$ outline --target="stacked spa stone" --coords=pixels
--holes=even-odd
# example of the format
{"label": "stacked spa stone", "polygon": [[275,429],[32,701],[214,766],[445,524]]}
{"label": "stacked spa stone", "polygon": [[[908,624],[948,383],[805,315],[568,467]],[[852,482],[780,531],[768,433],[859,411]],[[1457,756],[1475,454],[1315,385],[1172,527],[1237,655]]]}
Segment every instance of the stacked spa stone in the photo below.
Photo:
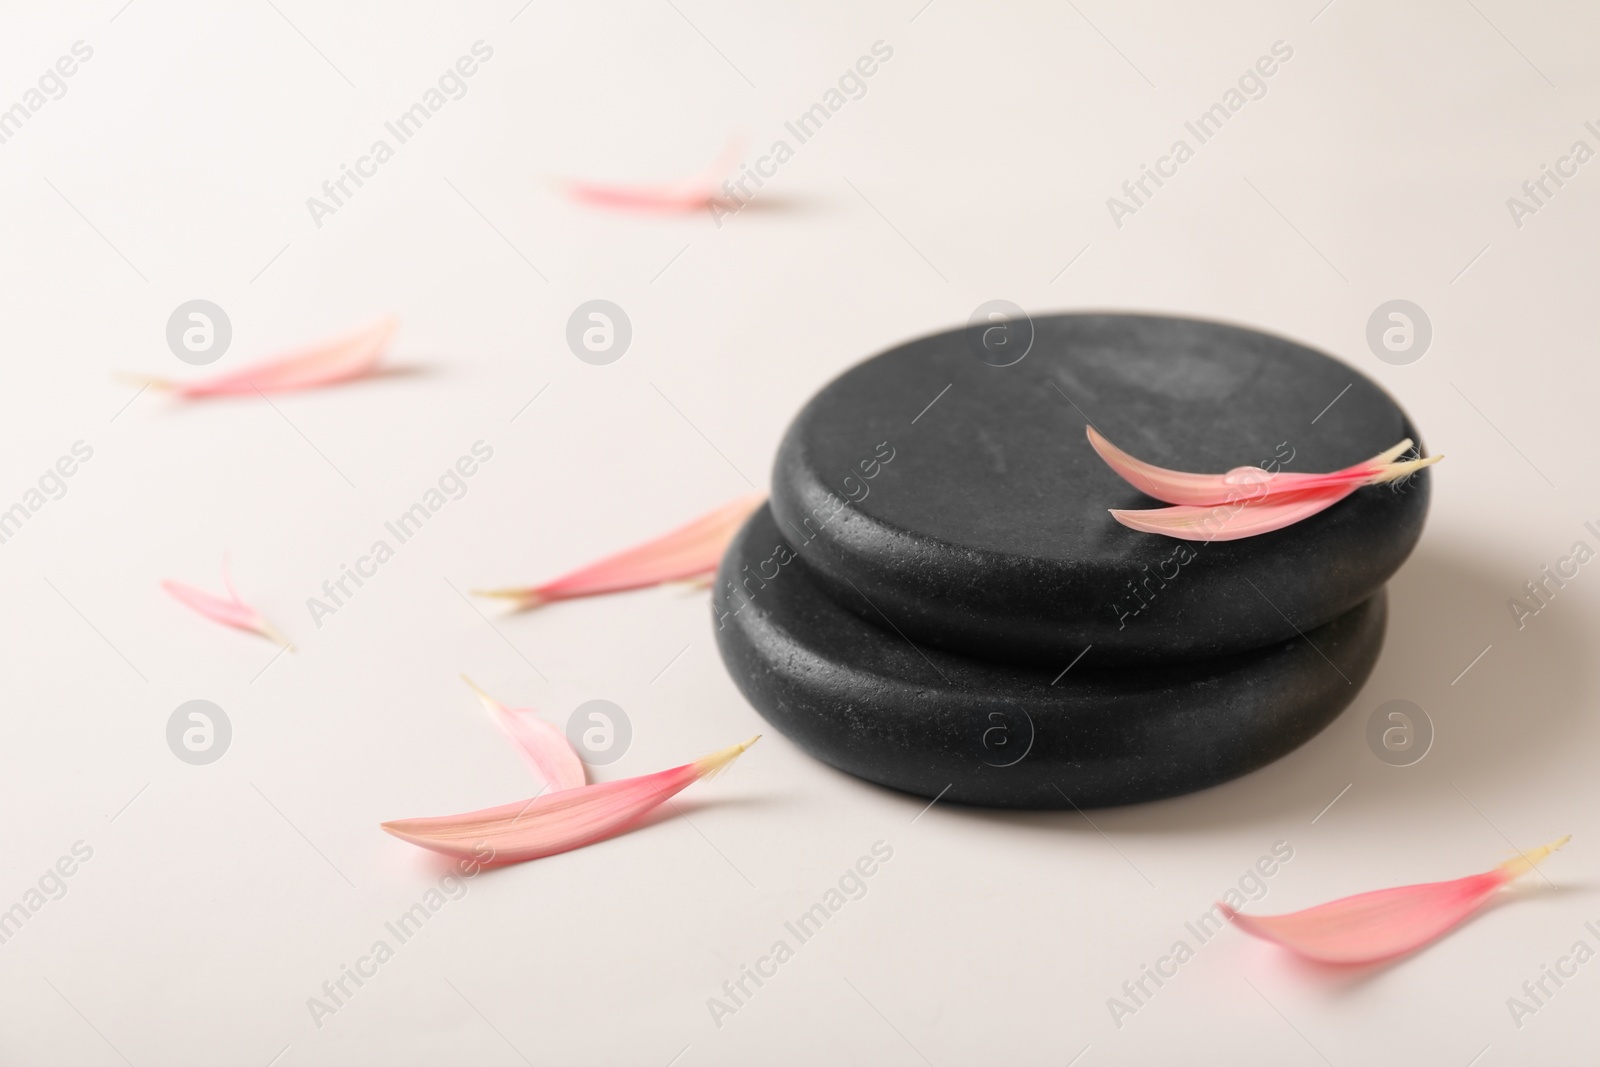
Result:
{"label": "stacked spa stone", "polygon": [[1160,507],[1109,469],[1085,440],[1086,423],[1140,459],[1174,469],[1215,474],[1245,465],[1299,472],[1332,472],[1419,434],[1392,398],[1346,364],[1287,340],[1216,323],[1135,315],[1060,315],[1009,324],[1003,350],[977,328],[939,333],[892,349],[852,368],[813,397],[788,430],[776,461],[770,504],[755,512],[724,557],[712,605],[720,650],[736,682],[762,716],[819,760],[897,790],[971,804],[1033,808],[1086,807],[1147,801],[1208,787],[1263,766],[1309,740],[1351,702],[1377,660],[1386,621],[1383,586],[1418,542],[1427,509],[1430,473],[1357,491],[1333,507],[1283,530],[1237,540],[1183,541],[1121,527],[1106,509]]}

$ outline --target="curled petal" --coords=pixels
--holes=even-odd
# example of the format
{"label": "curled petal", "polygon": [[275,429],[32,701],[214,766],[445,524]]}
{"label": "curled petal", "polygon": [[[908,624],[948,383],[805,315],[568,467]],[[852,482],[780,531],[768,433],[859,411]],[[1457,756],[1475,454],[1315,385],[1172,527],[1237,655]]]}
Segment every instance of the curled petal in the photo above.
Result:
{"label": "curled petal", "polygon": [[1338,964],[1361,964],[1384,960],[1418,949],[1457,926],[1482,906],[1496,890],[1527,871],[1570,839],[1570,835],[1519,856],[1487,872],[1454,880],[1392,888],[1359,894],[1297,912],[1274,916],[1246,916],[1219,902],[1218,907],[1235,924],[1251,935],[1274,942],[1310,960]]}
{"label": "curled petal", "polygon": [[758,740],[759,736],[681,766],[643,776],[575,788],[460,815],[385,822],[381,828],[400,839],[451,857],[483,859],[482,847],[491,849],[493,864],[526,861],[583,847],[623,832],[691,783],[719,772]]}
{"label": "curled petal", "polygon": [[257,610],[244,603],[232,586],[225,563],[222,578],[230,596],[225,599],[173,580],[162,580],[161,587],[172,597],[199,614],[217,623],[256,633],[293,651],[293,647]]}
{"label": "curled petal", "polygon": [[528,609],[554,601],[637,589],[670,582],[688,582],[712,577],[730,541],[749,515],[765,500],[765,494],[757,493],[743,496],[689,523],[655,539],[614,554],[539,586],[476,591],[478,595],[515,600],[519,609]]}
{"label": "curled petal", "polygon": [[227,395],[289,391],[334,384],[365,376],[373,371],[381,359],[397,325],[396,319],[390,316],[362,332],[302,349],[280,357],[210,378],[186,383],[174,383],[157,379],[146,379],[146,383],[170,390],[178,396],[188,399]]}
{"label": "curled petal", "polygon": [[504,706],[463,676],[462,680],[471,687],[505,734],[520,750],[546,784],[549,793],[583,786],[587,784],[585,767],[565,735],[554,726],[538,718],[532,709],[515,709]]}
{"label": "curled petal", "polygon": [[1409,438],[1368,460],[1337,471],[1325,473],[1269,472],[1258,467],[1242,466],[1221,474],[1198,474],[1167,469],[1139,460],[1116,447],[1090,425],[1085,429],[1090,444],[1106,463],[1130,484],[1147,495],[1174,505],[1202,506],[1219,505],[1259,499],[1273,495],[1343,487],[1354,488],[1396,480],[1438,461],[1442,455],[1399,462],[1398,457],[1414,446]]}
{"label": "curled petal", "polygon": [[602,207],[667,212],[686,212],[702,209],[724,202],[719,187],[731,172],[745,152],[744,140],[736,138],[731,140],[714,162],[698,173],[670,183],[638,186],[612,185],[568,179],[557,179],[555,183],[570,199]]}

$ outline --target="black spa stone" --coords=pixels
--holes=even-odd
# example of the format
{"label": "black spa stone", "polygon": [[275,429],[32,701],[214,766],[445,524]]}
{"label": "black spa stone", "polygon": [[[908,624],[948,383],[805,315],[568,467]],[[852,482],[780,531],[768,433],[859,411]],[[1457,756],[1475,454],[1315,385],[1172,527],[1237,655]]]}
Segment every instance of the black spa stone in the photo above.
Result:
{"label": "black spa stone", "polygon": [[975,805],[1028,808],[1094,807],[1147,801],[1203,789],[1249,772],[1290,752],[1320,731],[1351,701],[1377,660],[1387,615],[1382,591],[1327,624],[1288,641],[1207,662],[1120,668],[1094,668],[1085,661],[1059,677],[1059,669],[997,663],[915,644],[881,618],[873,626],[826,596],[763,506],[749,521],[724,556],[713,600],[713,623],[722,657],[743,694],[765,719],[815,758],[858,777],[905,792]]}
{"label": "black spa stone", "polygon": [[[1085,440],[1086,420],[1134,456],[1163,466],[1206,473],[1275,462],[1288,471],[1327,472],[1370,457],[1417,432],[1392,397],[1351,367],[1303,345],[1254,331],[1210,322],[1140,315],[1084,314],[1034,317],[1031,350],[1013,366],[990,366],[978,330],[949,331],[912,341],[855,366],[814,396],[787,431],[774,468],[771,505],[780,525],[830,596],[860,616],[882,623],[879,611],[910,639],[964,653],[1060,669],[1089,647],[1083,665],[1170,662],[1256,649],[1323,625],[1371,598],[1408,556],[1421,534],[1429,496],[1428,470],[1399,485],[1363,488],[1332,508],[1290,528],[1238,541],[1182,542],[1121,527],[1106,509],[1163,506],[1127,484],[1100,460]],[[1026,323],[1008,325],[1013,353],[1025,342]]]}

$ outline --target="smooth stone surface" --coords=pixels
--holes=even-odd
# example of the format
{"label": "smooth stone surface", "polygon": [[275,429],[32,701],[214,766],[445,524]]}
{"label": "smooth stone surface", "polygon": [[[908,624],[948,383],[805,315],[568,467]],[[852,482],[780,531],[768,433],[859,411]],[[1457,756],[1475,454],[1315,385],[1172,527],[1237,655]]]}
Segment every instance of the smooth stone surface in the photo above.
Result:
{"label": "smooth stone surface", "polygon": [[1387,611],[1383,591],[1325,626],[1271,647],[1210,662],[1100,670],[1081,664],[1056,680],[1058,671],[982,660],[917,646],[890,628],[874,627],[828,598],[784,540],[765,506],[745,526],[723,560],[713,600],[713,623],[723,659],[740,689],[761,715],[808,753],[847,773],[908,793],[958,802],[996,807],[1057,808],[1126,804],[1183,794],[1235,778],[1291,752],[1330,723],[1358,692],[1380,653]]}
{"label": "smooth stone surface", "polygon": [[982,362],[967,330],[917,339],[860,364],[823,389],[796,418],[781,445],[774,471],[772,505],[781,525],[829,593],[858,614],[878,622],[881,609],[908,638],[969,654],[1061,668],[1092,644],[1084,665],[1198,659],[1261,647],[1322,625],[1373,596],[1408,556],[1421,534],[1429,496],[1430,470],[1397,487],[1369,487],[1289,529],[1231,542],[1185,542],[1126,529],[1106,509],[1162,506],[1122,481],[1090,448],[1083,433],[1088,418],[1115,443],[1148,462],[1204,473],[1286,459],[1285,470],[1321,473],[1357,462],[1417,433],[1393,399],[1345,363],[1284,339],[1216,323],[1137,315],[1058,315],[1035,317],[1033,347],[1018,364],[999,368]]}

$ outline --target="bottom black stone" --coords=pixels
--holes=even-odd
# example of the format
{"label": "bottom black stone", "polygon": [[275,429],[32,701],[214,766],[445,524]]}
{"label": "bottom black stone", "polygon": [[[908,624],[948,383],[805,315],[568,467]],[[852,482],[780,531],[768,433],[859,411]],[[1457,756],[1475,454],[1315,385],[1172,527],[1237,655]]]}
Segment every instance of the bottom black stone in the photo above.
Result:
{"label": "bottom black stone", "polygon": [[[822,594],[763,506],[747,523],[723,559],[712,602],[720,654],[742,692],[763,717],[811,755],[854,776],[913,794],[975,805],[1020,808],[1082,808],[1143,802],[1199,790],[1250,772],[1294,750],[1330,723],[1352,700],[1378,659],[1387,616],[1384,592],[1304,636],[1251,653],[1168,666],[1095,669],[1092,649],[1068,672],[996,663],[913,645],[881,617],[874,626]],[[1082,650],[1062,649],[1063,668]]]}

